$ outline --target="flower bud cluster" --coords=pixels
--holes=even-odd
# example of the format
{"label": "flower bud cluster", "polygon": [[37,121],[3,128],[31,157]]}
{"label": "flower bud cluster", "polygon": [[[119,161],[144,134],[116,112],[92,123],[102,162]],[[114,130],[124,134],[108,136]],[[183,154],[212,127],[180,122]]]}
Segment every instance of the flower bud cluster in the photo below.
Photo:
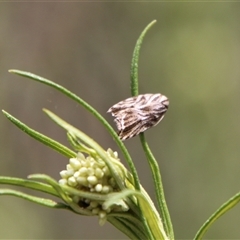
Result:
{"label": "flower bud cluster", "polygon": [[[83,191],[101,194],[107,194],[112,192],[116,192],[120,191],[116,183],[114,178],[112,177],[108,167],[102,159],[98,157],[93,158],[92,156],[85,157],[82,153],[78,153],[77,157],[69,159],[69,164],[67,164],[66,169],[60,172],[62,179],[59,180],[59,184],[63,184]],[[106,222],[107,214],[111,212],[128,211],[129,208],[123,200],[119,202],[107,209],[103,209],[102,205],[104,201],[100,201],[83,198],[76,196],[71,196],[73,199],[73,201],[83,208],[91,211],[93,215],[98,215],[100,219],[100,224]],[[116,152],[114,152],[109,148],[106,153],[115,160],[119,160]]]}

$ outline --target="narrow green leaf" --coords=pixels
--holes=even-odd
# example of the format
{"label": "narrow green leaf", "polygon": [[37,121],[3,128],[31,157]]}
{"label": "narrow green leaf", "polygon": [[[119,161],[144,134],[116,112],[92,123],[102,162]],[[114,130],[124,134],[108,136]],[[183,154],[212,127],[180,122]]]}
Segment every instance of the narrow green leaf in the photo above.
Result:
{"label": "narrow green leaf", "polygon": [[27,188],[40,191],[43,192],[59,197],[58,193],[57,193],[53,187],[48,184],[43,183],[35,181],[34,181],[27,179],[16,178],[10,177],[0,176],[0,184],[6,184],[18,186]]}
{"label": "narrow green leaf", "polygon": [[0,189],[0,195],[10,195],[25,199],[26,200],[42,205],[48,207],[53,208],[64,209],[71,210],[68,206],[63,203],[58,203],[50,199],[47,199],[39,197],[32,196],[28,194],[23,193],[19,191],[8,189]]}
{"label": "narrow green leaf", "polygon": [[147,32],[156,22],[156,20],[153,21],[147,25],[147,26],[143,31],[139,37],[136,43],[133,53],[132,61],[131,66],[131,92],[132,96],[136,96],[139,94],[138,85],[138,70],[139,54],[143,39],[145,36]]}
{"label": "narrow green leaf", "polygon": [[28,135],[41,142],[45,145],[68,157],[68,158],[75,157],[76,155],[76,153],[63,145],[52,139],[36,131],[29,127],[25,124],[8,113],[6,111],[2,110],[3,114],[14,124],[24,132],[28,134]]}
{"label": "narrow green leaf", "polygon": [[[135,233],[133,229],[132,229],[122,221],[114,217],[108,217],[107,220],[118,229],[127,236],[130,238],[128,239],[137,240],[141,239],[140,237],[139,239],[139,236]],[[145,238],[141,238],[143,239],[147,239]]]}
{"label": "narrow green leaf", "polygon": [[137,234],[137,238],[138,240],[141,239],[148,239],[148,236],[145,235],[146,231],[144,234],[144,229],[139,228],[139,226],[134,224],[134,222],[127,220],[129,219],[121,218],[116,218],[135,233],[136,236]]}
{"label": "narrow green leaf", "polygon": [[139,230],[143,230],[142,234],[144,234],[144,229],[142,227],[142,222],[139,218],[137,215],[137,217],[133,214],[131,212],[127,213],[127,212],[122,213],[124,212],[112,212],[108,214],[108,216],[113,217],[124,219],[126,219],[131,222],[134,223],[135,226],[139,227]]}
{"label": "narrow green leaf", "polygon": [[107,208],[111,206],[116,201],[120,199],[123,199],[129,196],[133,195],[138,198],[139,201],[141,205],[141,208],[149,226],[150,230],[148,233],[148,238],[153,239],[163,239],[167,240],[168,238],[165,232],[160,218],[158,212],[153,209],[149,204],[148,199],[140,192],[133,190],[125,189],[127,190],[120,191],[122,192],[112,194],[111,198],[108,200],[103,204],[104,208]]}
{"label": "narrow green leaf", "polygon": [[240,201],[240,193],[237,194],[231,198],[218,209],[217,210],[217,211],[210,216],[210,217],[202,226],[198,231],[195,237],[194,236],[194,240],[198,240],[203,238],[204,235],[209,229],[214,222],[224,214],[228,212],[231,209],[237,205]]}
{"label": "narrow green leaf", "polygon": [[130,213],[131,214],[125,213],[111,213],[109,214],[108,215],[108,219],[113,217],[118,220],[132,230],[134,234],[138,236],[138,239],[146,239],[148,238],[146,234],[148,232],[146,232],[142,222],[139,218],[134,217],[134,215]]}

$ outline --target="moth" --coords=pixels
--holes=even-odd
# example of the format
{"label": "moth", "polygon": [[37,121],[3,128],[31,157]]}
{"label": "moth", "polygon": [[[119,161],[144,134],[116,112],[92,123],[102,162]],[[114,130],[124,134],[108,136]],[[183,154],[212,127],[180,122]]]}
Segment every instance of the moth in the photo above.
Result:
{"label": "moth", "polygon": [[144,94],[133,97],[131,97],[117,103],[111,107],[109,109],[107,112],[112,114],[118,130],[118,134],[121,140],[125,140],[133,137],[137,135],[158,124],[163,118],[169,106],[169,101],[167,97],[159,93],[155,94]]}

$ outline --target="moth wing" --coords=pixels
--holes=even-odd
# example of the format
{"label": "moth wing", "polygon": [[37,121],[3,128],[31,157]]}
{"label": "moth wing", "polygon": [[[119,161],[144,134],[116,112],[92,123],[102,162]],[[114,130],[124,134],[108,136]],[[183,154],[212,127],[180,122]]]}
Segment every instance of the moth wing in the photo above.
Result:
{"label": "moth wing", "polygon": [[114,120],[117,125],[118,130],[121,131],[123,128],[128,127],[132,124],[130,123],[137,120],[137,116],[134,109],[123,109],[121,110],[115,111],[113,117],[114,115]]}
{"label": "moth wing", "polygon": [[141,129],[144,123],[140,117],[139,112],[138,110],[134,109],[125,109],[125,110],[120,113],[122,114],[117,114],[115,121],[117,123],[118,131],[118,132],[120,139],[125,140],[129,138],[131,138],[139,134],[139,129]]}
{"label": "moth wing", "polygon": [[163,107],[158,107],[157,111],[156,111],[153,109],[152,108],[150,112],[149,109],[145,107],[139,111],[139,118],[143,119],[142,120],[142,125],[146,126],[146,129],[154,126],[158,124],[163,118],[167,110],[167,108]]}
{"label": "moth wing", "polygon": [[120,138],[123,140],[134,137],[135,136],[158,124],[163,118],[164,117],[164,113],[155,115],[150,113],[144,113],[139,110],[133,109],[127,113],[129,113],[130,114],[126,114],[122,120],[121,128],[120,128],[118,133]]}
{"label": "moth wing", "polygon": [[126,99],[115,104],[112,107],[111,106],[107,112],[113,114],[111,115],[115,117],[120,114],[121,114],[122,111],[126,111],[127,109],[134,108],[134,107],[136,103],[137,97],[133,97]]}
{"label": "moth wing", "polygon": [[112,106],[107,112],[111,113],[114,118],[118,131],[119,137],[123,140],[133,137],[153,126],[157,125],[163,118],[166,111],[167,111],[169,103],[167,97],[161,94],[144,94],[140,95],[126,99]]}

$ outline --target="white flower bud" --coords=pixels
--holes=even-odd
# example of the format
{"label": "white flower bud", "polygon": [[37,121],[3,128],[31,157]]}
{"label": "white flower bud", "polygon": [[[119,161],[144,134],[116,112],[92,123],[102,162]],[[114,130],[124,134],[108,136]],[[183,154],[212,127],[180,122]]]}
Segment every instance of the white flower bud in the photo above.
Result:
{"label": "white flower bud", "polygon": [[98,163],[96,162],[91,162],[90,167],[96,169],[94,168],[98,168]]}
{"label": "white flower bud", "polygon": [[103,177],[104,175],[103,171],[99,168],[96,168],[95,171],[95,176],[99,178],[99,179]]}
{"label": "white flower bud", "polygon": [[87,165],[86,160],[81,160],[80,162],[82,166],[83,167],[87,167]]}
{"label": "white flower bud", "polygon": [[88,176],[87,179],[90,184],[94,185],[98,183],[98,178],[97,180],[96,176]]}
{"label": "white flower bud", "polygon": [[69,162],[70,162],[71,167],[75,170],[77,170],[81,167],[81,163],[75,158],[71,158]]}
{"label": "white flower bud", "polygon": [[77,179],[80,175],[79,171],[75,172],[73,176]]}
{"label": "white flower bud", "polygon": [[77,157],[77,159],[81,160],[85,160],[85,156],[80,152],[78,152]]}
{"label": "white flower bud", "polygon": [[65,179],[66,179],[70,176],[67,174],[69,172],[67,170],[63,170],[60,172],[60,176]]}
{"label": "white flower bud", "polygon": [[116,159],[118,158],[118,153],[119,152],[115,151],[113,153]]}
{"label": "white flower bud", "polygon": [[87,169],[87,175],[89,176],[93,176],[94,174],[94,169],[90,167],[88,168]]}
{"label": "white flower bud", "polygon": [[85,167],[83,167],[79,169],[79,172],[81,176],[87,176],[87,171],[89,170]]}
{"label": "white flower bud", "polygon": [[66,169],[69,170],[73,170],[72,166],[69,164],[67,164]]}
{"label": "white flower bud", "polygon": [[110,174],[110,172],[107,166],[104,166],[102,169],[103,173],[104,171],[105,176],[109,176]]}
{"label": "white flower bud", "polygon": [[85,177],[79,176],[78,178],[77,176],[77,181],[80,185],[87,186],[88,184],[87,178]]}
{"label": "white flower bud", "polygon": [[105,186],[102,187],[102,193],[106,194],[110,192],[110,187],[105,185]]}
{"label": "white flower bud", "polygon": [[72,169],[67,170],[67,173],[66,173],[69,177],[73,176],[74,172],[74,170]]}
{"label": "white flower bud", "polygon": [[97,184],[95,187],[95,191],[97,192],[101,192],[103,188],[102,184]]}
{"label": "white flower bud", "polygon": [[67,185],[67,181],[68,183],[67,179],[60,179],[59,182],[60,185]]}
{"label": "white flower bud", "polygon": [[76,186],[77,184],[77,183],[76,179],[72,176],[73,177],[68,178],[68,185],[71,186]]}

